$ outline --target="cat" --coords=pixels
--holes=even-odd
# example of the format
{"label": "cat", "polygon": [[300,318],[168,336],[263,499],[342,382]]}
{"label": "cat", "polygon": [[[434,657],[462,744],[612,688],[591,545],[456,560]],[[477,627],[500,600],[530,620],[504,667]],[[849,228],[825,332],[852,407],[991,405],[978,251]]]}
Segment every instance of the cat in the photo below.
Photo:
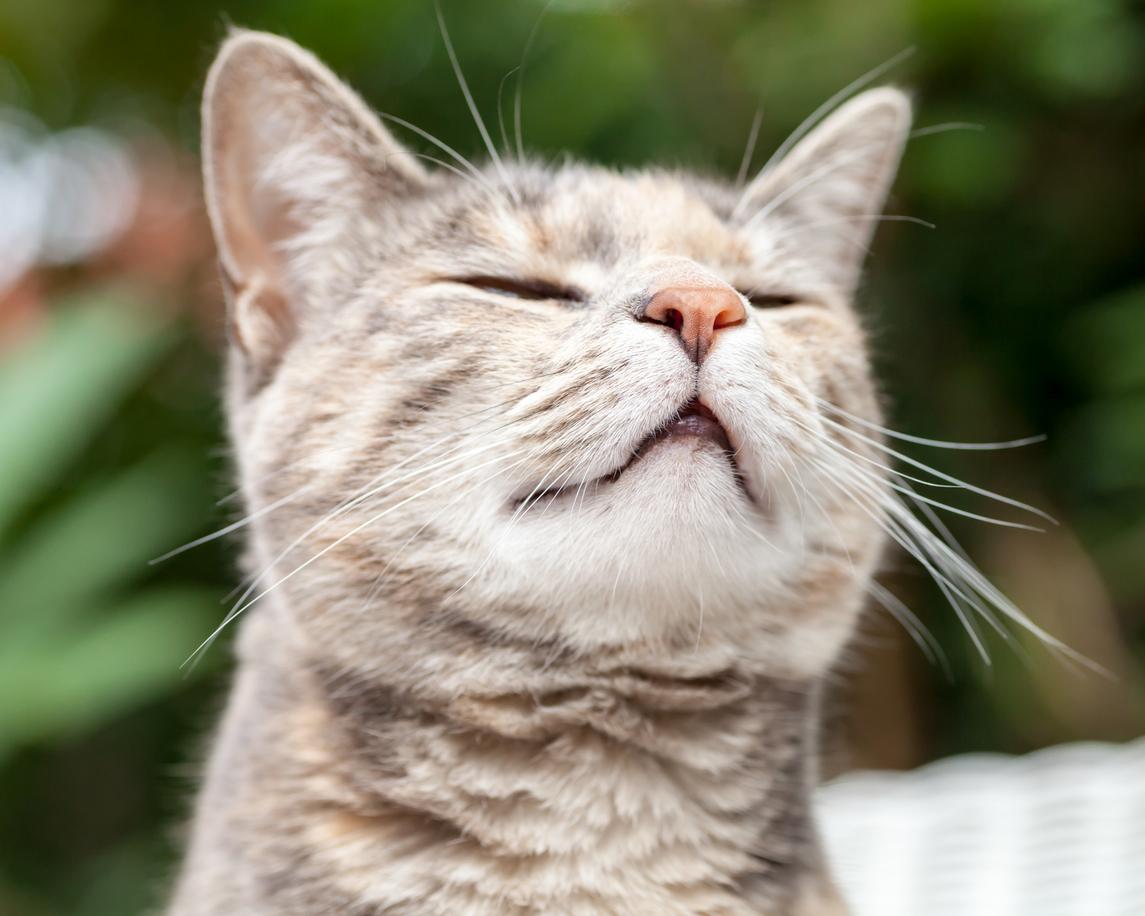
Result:
{"label": "cat", "polygon": [[238,477],[249,517],[237,676],[208,762],[170,915],[225,914],[754,914],[816,916],[847,913],[822,854],[810,805],[823,681],[853,633],[885,541],[879,399],[853,302],[864,256],[908,138],[912,104],[901,90],[884,86],[853,95],[743,186],[678,171],[553,164],[491,151],[489,163],[433,162],[404,148],[376,115],[309,52],[278,36],[233,31],[211,66],[202,107],[205,191],[228,306],[229,360],[225,400]]}

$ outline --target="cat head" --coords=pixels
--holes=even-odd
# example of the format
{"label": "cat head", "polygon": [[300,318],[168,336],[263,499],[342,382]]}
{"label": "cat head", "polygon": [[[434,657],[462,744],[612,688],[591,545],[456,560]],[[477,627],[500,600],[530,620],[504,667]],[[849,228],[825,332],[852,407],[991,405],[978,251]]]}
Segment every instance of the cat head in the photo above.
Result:
{"label": "cat head", "polygon": [[228,301],[232,346],[227,408],[251,527],[251,599],[263,593],[314,643],[331,646],[349,664],[368,664],[373,648],[416,626],[459,621],[510,638],[557,644],[581,653],[630,644],[682,651],[717,645],[775,669],[804,675],[825,669],[848,636],[882,543],[874,501],[854,494],[880,485],[877,469],[856,485],[828,461],[825,402],[874,422],[879,411],[853,299],[865,251],[906,141],[911,107],[902,92],[885,88],[865,92],[840,107],[745,187],[655,168],[621,171],[573,162],[554,165],[500,154],[478,167],[458,159],[434,164],[405,148],[364,104],[307,51],[272,35],[238,32],[228,39],[210,71],[204,102],[204,183]]}

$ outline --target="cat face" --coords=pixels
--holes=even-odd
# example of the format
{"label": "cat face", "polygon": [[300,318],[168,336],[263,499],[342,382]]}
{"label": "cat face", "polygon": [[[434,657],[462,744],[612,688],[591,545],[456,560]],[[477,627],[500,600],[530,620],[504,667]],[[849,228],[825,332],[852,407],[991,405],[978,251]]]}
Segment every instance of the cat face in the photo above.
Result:
{"label": "cat face", "polygon": [[823,402],[875,421],[878,413],[859,323],[850,303],[863,252],[904,143],[910,110],[900,92],[876,89],[844,106],[744,189],[679,173],[497,160],[486,166],[426,169],[313,57],[281,39],[243,32],[229,40],[211,73],[204,110],[206,187],[229,302],[233,344],[229,412],[243,488],[254,521],[249,562],[258,579],[249,595],[284,606],[308,638],[334,647],[354,665],[411,623],[462,622],[487,632],[586,651],[632,644],[672,648],[718,645],[795,674],[821,671],[845,642],[881,544],[874,501],[858,499],[819,443],[832,434],[822,420]]}

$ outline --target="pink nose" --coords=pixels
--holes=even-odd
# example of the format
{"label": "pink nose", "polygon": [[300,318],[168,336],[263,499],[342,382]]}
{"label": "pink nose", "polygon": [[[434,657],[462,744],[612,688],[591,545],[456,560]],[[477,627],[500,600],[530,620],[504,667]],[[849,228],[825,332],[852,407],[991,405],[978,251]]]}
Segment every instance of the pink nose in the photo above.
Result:
{"label": "pink nose", "polygon": [[746,319],[746,313],[740,296],[731,287],[721,286],[681,287],[663,288],[653,296],[640,316],[642,320],[663,324],[675,330],[685,349],[697,365],[703,361],[713,344],[717,331],[743,323]]}

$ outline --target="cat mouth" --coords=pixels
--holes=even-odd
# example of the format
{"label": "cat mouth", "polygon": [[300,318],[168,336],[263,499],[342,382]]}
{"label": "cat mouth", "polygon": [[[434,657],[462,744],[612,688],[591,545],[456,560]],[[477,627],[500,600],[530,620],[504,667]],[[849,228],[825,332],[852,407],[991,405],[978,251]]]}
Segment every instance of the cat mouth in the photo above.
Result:
{"label": "cat mouth", "polygon": [[514,508],[543,501],[548,504],[566,494],[582,492],[586,488],[613,483],[658,447],[665,443],[691,441],[701,448],[708,444],[720,450],[728,462],[737,484],[744,494],[751,498],[735,458],[736,452],[724,427],[713,411],[696,397],[684,405],[671,420],[651,432],[634,448],[629,458],[620,466],[605,474],[590,480],[563,484],[514,500]]}
{"label": "cat mouth", "polygon": [[709,442],[721,449],[734,464],[734,453],[727,432],[711,409],[698,399],[694,399],[683,407],[672,421],[652,433],[639,444],[628,462],[614,473],[618,475],[640,459],[655,446],[663,442],[691,438]]}

